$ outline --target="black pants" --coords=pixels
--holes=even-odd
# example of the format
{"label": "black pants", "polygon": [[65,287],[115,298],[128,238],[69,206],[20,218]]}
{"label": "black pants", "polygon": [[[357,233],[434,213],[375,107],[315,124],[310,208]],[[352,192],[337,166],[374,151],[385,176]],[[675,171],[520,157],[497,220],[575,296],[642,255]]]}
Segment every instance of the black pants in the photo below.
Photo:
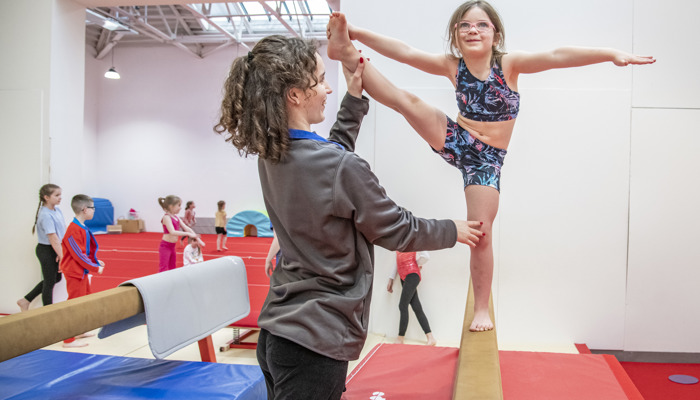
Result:
{"label": "black pants", "polygon": [[43,305],[48,305],[53,303],[53,289],[56,283],[61,280],[61,275],[59,271],[59,265],[56,260],[57,254],[51,245],[38,244],[36,248],[36,255],[40,263],[42,272],[43,280],[36,285],[24,298],[31,303],[40,293],[42,296]]}
{"label": "black pants", "polygon": [[348,365],[348,361],[340,361],[319,354],[286,339],[274,335],[261,328],[256,353],[259,364],[265,378],[268,396],[268,400],[339,400],[344,390]]}
{"label": "black pants", "polygon": [[420,281],[420,276],[414,272],[406,276],[405,280],[401,280],[402,291],[399,303],[400,316],[399,329],[399,336],[404,336],[407,329],[409,315],[408,314],[408,305],[410,304],[418,320],[421,327],[426,334],[432,332],[427,319],[424,313],[419,299],[418,297],[417,288]]}

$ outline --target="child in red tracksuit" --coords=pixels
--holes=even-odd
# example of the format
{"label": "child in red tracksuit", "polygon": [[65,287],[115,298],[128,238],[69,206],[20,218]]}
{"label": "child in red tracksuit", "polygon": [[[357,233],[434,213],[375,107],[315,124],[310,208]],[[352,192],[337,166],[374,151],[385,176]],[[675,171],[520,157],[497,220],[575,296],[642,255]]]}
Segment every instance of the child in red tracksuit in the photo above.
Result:
{"label": "child in red tracksuit", "polygon": [[[98,249],[98,245],[93,234],[85,225],[85,221],[93,219],[95,211],[93,200],[87,195],[78,194],[72,198],[71,204],[75,217],[68,227],[62,241],[63,257],[60,264],[60,269],[65,277],[68,295],[68,299],[84,296],[91,293],[90,284],[88,273],[94,273],[102,274],[105,264],[97,259],[96,254]],[[76,338],[65,339],[62,347],[85,347],[88,343],[76,342]],[[77,339],[94,335],[89,333],[77,336]]]}

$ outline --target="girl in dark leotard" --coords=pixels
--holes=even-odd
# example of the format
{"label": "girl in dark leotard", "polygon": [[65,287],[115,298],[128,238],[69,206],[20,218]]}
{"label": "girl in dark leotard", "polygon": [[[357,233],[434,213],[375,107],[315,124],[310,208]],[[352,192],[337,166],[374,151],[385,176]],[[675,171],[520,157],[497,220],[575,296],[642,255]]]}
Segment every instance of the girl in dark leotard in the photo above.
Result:
{"label": "girl in dark leotard", "polygon": [[478,0],[465,2],[455,10],[448,25],[451,54],[430,54],[413,48],[398,40],[348,25],[343,14],[337,13],[332,14],[327,31],[329,39],[328,54],[330,58],[341,61],[346,68],[354,70],[360,57],[351,40],[357,40],[383,55],[431,74],[446,76],[456,88],[460,113],[454,122],[442,112],[406,91],[395,87],[370,66],[363,72],[364,87],[368,94],[381,103],[400,112],[425,141],[448,162],[461,170],[464,178],[464,190],[467,206],[467,220],[483,221],[485,236],[471,252],[470,267],[475,296],[474,317],[470,327],[471,331],[484,331],[494,329],[488,310],[493,273],[492,224],[498,211],[500,171],[513,130],[519,105],[518,75],[606,62],[612,62],[618,66],[654,63],[655,58],[638,56],[614,49],[566,47],[540,53],[504,52],[504,29],[499,15],[489,3]]}

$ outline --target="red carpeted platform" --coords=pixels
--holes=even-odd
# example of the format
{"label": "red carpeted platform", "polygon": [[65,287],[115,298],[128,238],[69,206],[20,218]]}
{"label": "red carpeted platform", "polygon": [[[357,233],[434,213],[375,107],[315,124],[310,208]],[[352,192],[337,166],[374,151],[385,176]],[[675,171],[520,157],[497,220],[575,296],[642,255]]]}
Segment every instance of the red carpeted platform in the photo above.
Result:
{"label": "red carpeted platform", "polygon": [[[644,400],[614,358],[602,355],[499,351],[504,400],[588,400],[595,399],[618,400]],[[350,374],[346,382],[347,391],[342,399],[349,400],[362,400],[378,396],[388,399],[418,399],[452,400],[458,349],[437,347],[391,344],[381,344],[376,346]]]}
{"label": "red carpeted platform", "polygon": [[[157,273],[159,260],[158,247],[162,237],[161,233],[145,233],[140,233],[105,235],[96,236],[99,246],[98,258],[106,263],[103,275],[93,275],[91,283],[92,291],[97,292],[113,288],[125,281],[136,278]],[[269,281],[264,271],[264,263],[272,238],[244,237],[229,237],[227,241],[228,251],[216,252],[216,235],[205,235],[201,237],[207,245],[203,250],[204,261],[224,256],[237,256],[242,258],[246,266],[251,308],[251,313],[245,318],[237,322],[235,326],[244,327],[257,327],[257,318],[268,291]],[[182,253],[185,246],[177,244],[177,268],[182,267]]]}

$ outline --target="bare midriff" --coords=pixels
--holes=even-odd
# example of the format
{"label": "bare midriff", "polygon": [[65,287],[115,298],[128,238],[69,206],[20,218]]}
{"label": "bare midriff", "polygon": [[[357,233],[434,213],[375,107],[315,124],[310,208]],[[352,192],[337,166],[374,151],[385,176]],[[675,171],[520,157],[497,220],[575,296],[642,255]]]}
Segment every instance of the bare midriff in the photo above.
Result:
{"label": "bare midriff", "polygon": [[505,121],[492,122],[476,121],[471,120],[464,117],[460,114],[458,114],[457,119],[458,124],[476,138],[488,145],[501,149],[507,149],[511,138],[516,119]]}

